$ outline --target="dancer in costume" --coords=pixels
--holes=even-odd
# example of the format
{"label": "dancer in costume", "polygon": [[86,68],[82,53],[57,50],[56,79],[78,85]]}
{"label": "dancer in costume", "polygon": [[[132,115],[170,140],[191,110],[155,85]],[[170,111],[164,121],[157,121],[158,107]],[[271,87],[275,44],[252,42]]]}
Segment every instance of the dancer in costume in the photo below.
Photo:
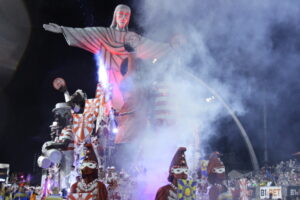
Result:
{"label": "dancer in costume", "polygon": [[221,161],[219,152],[213,152],[210,156],[207,168],[208,176],[208,182],[212,185],[209,191],[209,200],[217,200],[220,194],[226,191],[227,191],[227,189],[223,182],[225,179],[225,167],[223,162]]}
{"label": "dancer in costume", "polygon": [[89,143],[87,146],[86,144],[86,154],[83,162],[81,163],[80,168],[82,176],[80,180],[73,184],[71,188],[71,193],[68,198],[74,200],[81,198],[88,200],[89,199],[102,200],[106,200],[108,199],[108,195],[107,190],[105,184],[98,180],[98,165],[96,156],[92,147]]}
{"label": "dancer in costume", "polygon": [[169,175],[168,180],[170,183],[158,189],[155,199],[156,200],[176,200],[178,196],[177,191],[178,193],[178,180],[180,179],[184,179],[184,180],[188,178],[188,167],[186,162],[185,155],[186,148],[184,147],[180,147],[175,154],[171,163],[169,170]]}

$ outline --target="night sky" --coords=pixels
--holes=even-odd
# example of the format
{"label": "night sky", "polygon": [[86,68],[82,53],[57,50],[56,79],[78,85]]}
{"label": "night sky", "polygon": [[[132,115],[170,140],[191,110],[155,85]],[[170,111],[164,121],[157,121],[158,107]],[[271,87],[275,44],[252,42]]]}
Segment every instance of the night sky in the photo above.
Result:
{"label": "night sky", "polygon": [[[42,25],[51,22],[70,27],[103,26],[108,27],[111,22],[115,6],[121,3],[129,5],[132,9],[132,19],[129,26],[131,30],[143,34],[143,29],[140,23],[132,1],[67,0],[51,1],[47,0],[26,0],[25,2],[31,21],[31,36],[26,50],[18,66],[13,78],[3,92],[5,100],[1,107],[4,127],[0,135],[0,162],[10,163],[13,171],[20,171],[37,173],[36,159],[40,153],[41,145],[50,138],[49,133],[49,126],[53,120],[51,111],[56,103],[64,101],[63,95],[52,88],[52,82],[54,78],[61,77],[66,80],[69,90],[72,94],[77,88],[85,91],[90,98],[94,96],[97,80],[95,62],[92,54],[79,48],[69,47],[61,34],[55,34],[43,30]],[[254,96],[244,99],[247,110],[240,118],[248,133],[261,165],[263,160],[263,102],[266,104],[268,143],[270,161],[274,163],[282,159],[289,159],[292,153],[300,151],[300,141],[299,137],[300,123],[300,107],[299,103],[300,95],[300,84],[299,78],[291,77],[289,84],[282,88],[282,83],[290,78],[273,80],[274,71],[288,69],[290,66],[280,65],[265,71],[253,71],[249,68],[237,71],[245,76],[254,76],[263,83],[259,89],[265,90],[272,93],[276,93],[276,102],[267,98],[263,101]],[[206,142],[210,144],[210,150],[218,150],[224,153],[225,164],[230,161],[228,154],[237,162],[239,167],[245,169],[251,169],[250,161],[247,150],[236,126],[231,118],[227,116],[222,118],[215,122],[219,135]],[[300,57],[300,27],[292,27],[288,24],[278,24],[273,30],[272,38],[275,52],[281,53],[283,57],[288,54],[291,49],[298,52]],[[300,75],[300,65],[292,73]]]}

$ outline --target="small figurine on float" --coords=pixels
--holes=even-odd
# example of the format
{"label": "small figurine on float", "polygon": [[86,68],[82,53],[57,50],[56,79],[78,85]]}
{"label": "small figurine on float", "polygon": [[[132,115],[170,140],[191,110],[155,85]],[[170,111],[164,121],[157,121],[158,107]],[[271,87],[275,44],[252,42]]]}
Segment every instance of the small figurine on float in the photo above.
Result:
{"label": "small figurine on float", "polygon": [[185,155],[186,148],[184,147],[180,147],[174,156],[169,169],[169,175],[168,180],[170,183],[158,189],[155,199],[156,200],[195,200],[196,196],[195,197],[196,189],[196,182],[187,180],[188,176],[188,167],[186,162]]}
{"label": "small figurine on float", "polygon": [[70,187],[68,178],[72,168],[74,160],[74,135],[72,131],[72,120],[71,107],[64,103],[57,103],[53,111],[55,120],[51,126],[51,133],[52,141],[45,142],[42,148],[43,155],[39,157],[38,162],[39,166],[43,168],[48,169],[52,167],[59,167],[59,174],[56,181],[57,183],[57,187],[61,189],[65,188],[65,189]]}
{"label": "small figurine on float", "polygon": [[77,113],[81,113],[84,111],[85,103],[86,98],[87,100],[87,95],[80,89],[77,90],[73,93],[75,94],[70,95],[68,89],[67,91],[67,86],[65,80],[62,78],[59,77],[54,79],[52,84],[55,90],[64,93],[65,102],[72,108],[73,112]]}
{"label": "small figurine on float", "polygon": [[220,194],[224,192],[227,192],[227,189],[224,183],[223,182],[225,181],[226,177],[225,172],[225,168],[224,164],[221,160],[220,158],[221,154],[218,152],[213,152],[210,156],[207,168],[208,176],[208,181],[211,185],[210,189],[209,190],[209,200],[217,200]]}
{"label": "small figurine on float", "polygon": [[92,144],[87,144],[86,146],[85,144],[86,150],[86,154],[84,159],[80,165],[81,175],[81,179],[75,183],[71,186],[70,194],[68,198],[70,200],[84,199],[87,200],[106,200],[108,199],[108,195],[107,190],[105,184],[98,180],[98,165],[96,157],[93,149],[91,145]]}

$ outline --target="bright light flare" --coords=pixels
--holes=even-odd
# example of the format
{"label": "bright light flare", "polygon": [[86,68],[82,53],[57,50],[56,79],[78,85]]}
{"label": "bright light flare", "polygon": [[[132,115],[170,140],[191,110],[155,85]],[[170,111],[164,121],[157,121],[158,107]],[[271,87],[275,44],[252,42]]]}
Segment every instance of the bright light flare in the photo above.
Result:
{"label": "bright light flare", "polygon": [[97,67],[98,69],[98,73],[97,71],[98,77],[98,82],[100,82],[104,88],[107,88],[109,85],[108,75],[107,73],[105,64],[104,64],[102,59],[101,58],[100,52],[96,54],[95,53],[94,59],[95,57]]}
{"label": "bright light flare", "polygon": [[157,61],[157,58],[154,58],[152,62],[154,65]]}
{"label": "bright light flare", "polygon": [[209,97],[205,99],[207,103],[212,103],[210,102],[214,101],[215,97],[214,96],[210,96],[212,97]]}
{"label": "bright light flare", "polygon": [[112,132],[116,134],[117,133],[119,132],[118,128],[113,128]]}

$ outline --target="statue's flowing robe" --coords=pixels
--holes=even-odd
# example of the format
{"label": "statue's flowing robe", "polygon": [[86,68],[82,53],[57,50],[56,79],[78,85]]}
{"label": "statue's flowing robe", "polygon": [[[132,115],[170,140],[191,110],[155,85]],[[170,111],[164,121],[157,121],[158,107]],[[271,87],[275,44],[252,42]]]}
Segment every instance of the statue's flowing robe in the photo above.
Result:
{"label": "statue's flowing robe", "polygon": [[140,139],[138,134],[143,132],[147,126],[147,119],[148,119],[147,115],[148,113],[146,108],[145,103],[147,97],[146,92],[144,87],[136,86],[140,83],[136,81],[131,81],[134,77],[126,77],[122,82],[120,86],[123,96],[124,100],[124,104],[120,110],[120,114],[125,113],[129,113],[122,116],[115,117],[118,121],[118,133],[116,134],[115,143],[119,144],[122,143],[126,143],[134,141],[136,139]]}
{"label": "statue's flowing robe", "polygon": [[115,109],[120,110],[124,103],[124,100],[121,92],[119,86],[123,78],[120,68],[122,61],[128,57],[128,53],[125,48],[125,45],[127,45],[134,49],[137,58],[146,59],[153,59],[158,58],[166,54],[172,50],[170,44],[166,43],[161,43],[152,41],[148,39],[144,38],[137,34],[133,32],[127,31],[119,31],[113,28],[98,27],[78,28],[62,27],[63,34],[68,44],[68,45],[78,47],[86,50],[94,54],[99,54],[106,68],[108,73],[109,83],[113,85],[112,98],[112,104]]}

